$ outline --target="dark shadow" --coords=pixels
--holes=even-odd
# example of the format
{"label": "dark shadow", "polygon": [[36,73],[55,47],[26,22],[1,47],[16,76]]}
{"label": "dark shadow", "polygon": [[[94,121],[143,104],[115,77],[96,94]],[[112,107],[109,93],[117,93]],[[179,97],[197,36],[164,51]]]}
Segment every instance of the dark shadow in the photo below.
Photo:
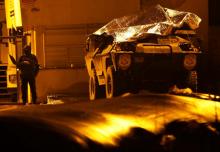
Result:
{"label": "dark shadow", "polygon": [[52,93],[64,94],[62,95],[67,95],[75,97],[83,97],[87,99],[88,99],[88,94],[89,96],[88,90],[89,90],[88,86],[88,82],[79,82],[74,84],[68,88],[67,89],[54,92]]}
{"label": "dark shadow", "polygon": [[[167,124],[159,134],[155,134],[144,129],[137,127],[131,128],[129,133],[122,136],[118,141],[118,146],[114,147],[114,146],[103,145],[78,134],[78,133],[67,127],[56,124],[50,124],[40,119],[36,119],[28,117],[10,116],[0,116],[0,133],[1,137],[0,143],[2,151],[18,151],[31,152],[35,151],[40,152],[40,151],[85,152],[220,152],[220,123],[217,122],[213,123],[200,123],[195,120],[183,121],[185,120],[176,120]],[[72,137],[79,137],[83,140],[85,144],[80,143]]]}
{"label": "dark shadow", "polygon": [[220,150],[220,139],[219,132],[215,131],[217,130],[209,124],[207,123],[200,123],[195,120],[185,121],[180,120],[176,120],[166,125],[165,128],[164,132],[162,132],[162,143],[167,151],[170,152],[219,152]]}
{"label": "dark shadow", "polygon": [[120,152],[163,152],[163,148],[162,147],[159,143],[159,138],[154,134],[144,129],[140,128],[136,127],[138,128],[132,128],[128,134],[122,137],[120,141],[119,140],[119,145],[116,149],[115,151]]}
{"label": "dark shadow", "polygon": [[89,98],[89,94],[88,90],[89,90],[88,86],[88,82],[78,82],[74,84],[70,86],[70,87],[63,90],[55,90],[47,91],[45,95],[45,97],[39,98],[39,102],[40,101],[43,103],[47,103],[47,97],[49,97],[53,96],[54,100],[57,100],[62,99],[66,101],[64,102],[68,102],[81,101],[88,100]]}
{"label": "dark shadow", "polygon": [[64,127],[60,126],[63,129],[57,129],[50,125],[42,121],[29,118],[24,118],[4,116],[0,116],[0,133],[1,137],[0,139],[1,151],[18,151],[27,152],[38,151],[36,152],[44,151],[48,151],[79,152],[83,152],[87,150],[82,147],[82,146],[75,141],[74,142],[73,138],[70,136],[75,134],[69,130],[64,130]]}

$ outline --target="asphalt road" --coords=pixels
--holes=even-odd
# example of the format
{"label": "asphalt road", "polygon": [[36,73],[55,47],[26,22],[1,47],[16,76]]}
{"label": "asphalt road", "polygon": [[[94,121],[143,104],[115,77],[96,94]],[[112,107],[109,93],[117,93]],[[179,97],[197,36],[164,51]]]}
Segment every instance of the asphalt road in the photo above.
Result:
{"label": "asphalt road", "polygon": [[[5,124],[5,128],[10,132],[9,127],[12,131],[17,124],[22,124],[20,128],[21,132],[26,132],[25,130],[34,126],[37,131],[45,127],[49,130],[54,130],[58,132],[66,133],[73,140],[82,145],[86,146],[85,139],[90,140],[105,145],[117,145],[120,137],[128,133],[131,128],[138,127],[145,129],[155,134],[163,130],[165,125],[175,120],[195,120],[198,122],[213,122],[220,117],[220,102],[216,102],[208,100],[201,99],[183,96],[179,96],[166,94],[155,94],[147,92],[142,92],[136,95],[130,94],[125,94],[122,96],[109,100],[105,99],[101,99],[93,101],[88,101],[87,99],[70,97],[66,97],[59,99],[59,102],[53,101],[49,104],[35,105],[8,105],[0,106],[0,124],[1,124]],[[1,129],[1,125],[0,126],[1,133],[5,129]],[[42,139],[43,137],[38,137]]]}

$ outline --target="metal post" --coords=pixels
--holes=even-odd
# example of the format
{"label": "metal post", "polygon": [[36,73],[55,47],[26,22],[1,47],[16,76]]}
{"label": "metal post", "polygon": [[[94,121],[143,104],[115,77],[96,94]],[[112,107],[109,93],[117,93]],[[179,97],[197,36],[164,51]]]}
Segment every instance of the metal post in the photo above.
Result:
{"label": "metal post", "polygon": [[[20,74],[19,70],[16,70],[17,78],[17,101],[20,105],[22,102],[22,101],[21,98],[22,100],[21,95],[21,85]],[[18,38],[15,38],[15,48],[16,58],[17,62],[19,58],[18,47],[18,43],[17,45]]]}

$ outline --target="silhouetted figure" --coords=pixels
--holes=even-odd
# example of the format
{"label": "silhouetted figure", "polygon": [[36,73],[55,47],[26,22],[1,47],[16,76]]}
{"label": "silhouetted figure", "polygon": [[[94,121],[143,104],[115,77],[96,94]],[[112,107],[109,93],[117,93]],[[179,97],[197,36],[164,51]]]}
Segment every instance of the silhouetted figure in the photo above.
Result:
{"label": "silhouetted figure", "polygon": [[21,74],[20,74],[22,85],[21,83],[22,92],[22,96],[23,104],[26,104],[27,100],[27,89],[28,83],[29,83],[31,91],[32,97],[32,103],[35,104],[36,102],[37,97],[36,92],[35,78],[38,72],[39,72],[39,68],[38,61],[35,55],[31,54],[31,47],[29,46],[25,46],[23,50],[24,54],[19,59],[18,63],[18,67],[21,71]]}

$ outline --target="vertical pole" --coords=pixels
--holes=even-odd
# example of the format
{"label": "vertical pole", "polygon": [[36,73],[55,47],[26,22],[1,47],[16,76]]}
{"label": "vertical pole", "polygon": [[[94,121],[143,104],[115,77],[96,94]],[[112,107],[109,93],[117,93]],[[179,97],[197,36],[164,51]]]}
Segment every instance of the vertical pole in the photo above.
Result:
{"label": "vertical pole", "polygon": [[215,122],[218,123],[218,116],[217,105],[217,101],[213,101],[215,102]]}
{"label": "vertical pole", "polygon": [[[33,36],[32,30],[28,30],[30,31],[26,31],[26,36],[25,34],[26,40],[25,45],[30,45],[31,47],[31,53],[33,53],[34,45],[34,43],[32,43],[32,34]],[[31,104],[32,101],[31,100],[32,95],[31,92],[29,83],[28,82],[27,91],[27,103]]]}
{"label": "vertical pole", "polygon": [[27,103],[31,104],[32,103],[31,99],[31,95],[30,86],[28,82],[27,95]]}
{"label": "vertical pole", "polygon": [[[20,74],[19,70],[16,70],[17,72],[16,71],[17,75],[17,101],[20,105],[22,103],[21,96],[21,85]],[[19,58],[18,47],[18,42],[17,44],[18,38],[15,38],[15,48],[16,58],[17,62]]]}
{"label": "vertical pole", "polygon": [[42,36],[43,42],[42,46],[43,44],[43,66],[45,69],[46,65],[46,56],[45,52],[46,54],[45,49],[45,31],[44,29]]}

